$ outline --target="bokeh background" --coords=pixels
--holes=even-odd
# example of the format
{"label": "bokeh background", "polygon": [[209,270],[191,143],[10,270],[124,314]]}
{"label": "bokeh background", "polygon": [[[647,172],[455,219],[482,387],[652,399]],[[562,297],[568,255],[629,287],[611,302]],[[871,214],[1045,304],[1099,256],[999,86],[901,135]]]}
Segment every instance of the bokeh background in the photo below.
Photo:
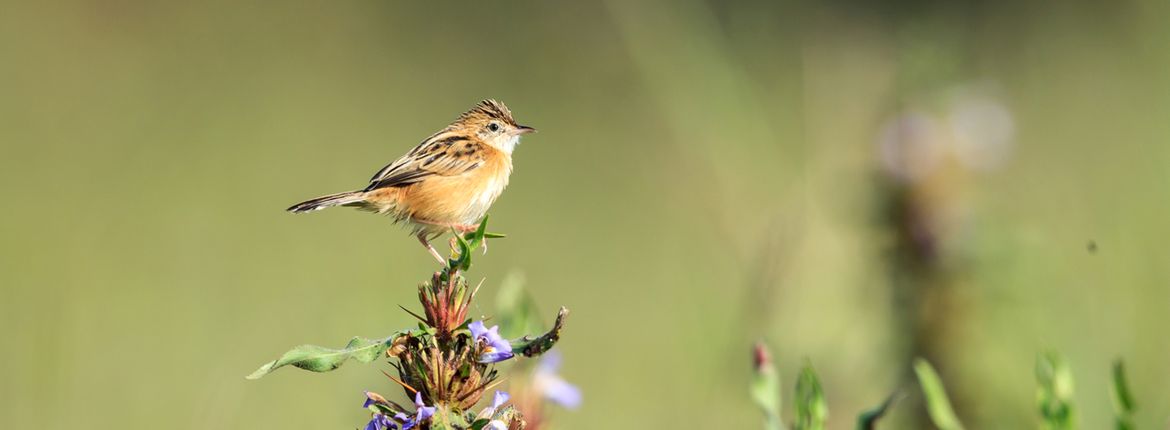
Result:
{"label": "bokeh background", "polygon": [[489,298],[509,273],[520,273],[549,318],[561,304],[573,309],[563,340],[564,376],[585,390],[584,408],[553,417],[556,428],[757,428],[761,418],[747,397],[752,342],[769,341],[788,386],[805,358],[814,363],[825,383],[832,429],[853,428],[854,416],[900,386],[907,395],[884,428],[921,427],[914,387],[905,382],[911,356],[927,356],[943,374],[961,416],[971,428],[1029,428],[1037,425],[1033,365],[1037,352],[1053,348],[1065,354],[1077,379],[1076,401],[1084,428],[1104,428],[1109,424],[1108,365],[1121,356],[1130,368],[1141,428],[1164,428],[1170,415],[1169,363],[1170,240],[1170,3],[1163,1],[778,1],[259,2],[241,1],[159,2],[9,2],[0,14],[0,220],[1,428],[354,428],[363,424],[362,389],[396,393],[375,366],[350,365],[328,376],[286,370],[255,382],[242,377],[296,343],[340,345],[353,335],[383,336],[412,322],[395,304],[413,304],[414,286],[433,270],[433,261],[404,232],[375,216],[340,209],[296,217],[281,210],[304,198],[362,186],[369,175],[484,97],[506,101],[520,121],[541,130],[518,147],[512,185],[492,210],[493,229],[507,233],[474,268]]}

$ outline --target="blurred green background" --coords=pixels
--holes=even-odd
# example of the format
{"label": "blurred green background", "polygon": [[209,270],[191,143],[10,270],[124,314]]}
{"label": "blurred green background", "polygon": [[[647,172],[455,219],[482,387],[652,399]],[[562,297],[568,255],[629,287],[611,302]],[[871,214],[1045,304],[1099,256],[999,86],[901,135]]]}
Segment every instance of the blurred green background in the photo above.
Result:
{"label": "blurred green background", "polygon": [[[1170,416],[1168,319],[1170,271],[1165,242],[1170,236],[1170,6],[1167,2],[909,1],[612,1],[604,2],[240,2],[9,2],[0,15],[0,188],[6,201],[0,220],[0,323],[5,326],[0,377],[0,428],[354,428],[364,423],[362,389],[398,394],[374,366],[350,365],[328,376],[287,370],[255,382],[242,377],[296,343],[341,346],[350,336],[384,336],[412,322],[395,304],[414,304],[414,287],[435,264],[406,233],[378,217],[343,209],[296,217],[281,211],[299,200],[362,186],[372,173],[484,97],[504,100],[520,121],[541,130],[518,147],[511,186],[491,211],[493,230],[509,233],[478,260],[471,278],[483,277],[489,298],[508,273],[520,270],[549,319],[560,304],[572,309],[562,345],[565,376],[585,391],[584,408],[554,415],[556,428],[757,428],[761,418],[746,396],[752,342],[769,341],[789,387],[803,358],[813,361],[826,385],[832,429],[852,428],[854,416],[900,385],[912,355],[929,354],[953,391],[959,414],[971,428],[1029,428],[1037,424],[1032,366],[1036,352],[1052,347],[1065,353],[1077,378],[1077,404],[1084,429],[1109,424],[1108,365],[1117,356],[1128,360],[1141,428],[1161,428]],[[912,399],[896,408],[886,428],[911,427],[918,410]]]}

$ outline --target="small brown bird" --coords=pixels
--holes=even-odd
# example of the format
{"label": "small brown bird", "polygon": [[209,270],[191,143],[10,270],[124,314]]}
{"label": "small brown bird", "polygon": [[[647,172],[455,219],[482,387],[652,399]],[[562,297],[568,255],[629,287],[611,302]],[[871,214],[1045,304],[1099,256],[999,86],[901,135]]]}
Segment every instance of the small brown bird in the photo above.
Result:
{"label": "small brown bird", "polygon": [[371,179],[369,185],[362,189],[323,196],[294,205],[287,210],[294,213],[308,212],[335,206],[348,206],[393,217],[395,221],[410,224],[416,237],[441,264],[447,262],[428,241],[451,229],[461,232],[474,231],[487,210],[507,186],[512,168],[511,155],[522,135],[533,132],[533,128],[517,124],[505,104],[493,100],[484,100],[443,129],[427,138],[405,155],[381,169]]}

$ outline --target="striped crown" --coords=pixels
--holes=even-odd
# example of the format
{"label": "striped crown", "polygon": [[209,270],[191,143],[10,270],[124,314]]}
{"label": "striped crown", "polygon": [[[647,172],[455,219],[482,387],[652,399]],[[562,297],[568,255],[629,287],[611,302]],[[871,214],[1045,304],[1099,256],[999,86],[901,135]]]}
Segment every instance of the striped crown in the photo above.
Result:
{"label": "striped crown", "polygon": [[512,125],[516,125],[511,112],[502,102],[491,99],[487,99],[478,103],[476,106],[460,115],[456,122],[483,121],[494,119],[504,121]]}

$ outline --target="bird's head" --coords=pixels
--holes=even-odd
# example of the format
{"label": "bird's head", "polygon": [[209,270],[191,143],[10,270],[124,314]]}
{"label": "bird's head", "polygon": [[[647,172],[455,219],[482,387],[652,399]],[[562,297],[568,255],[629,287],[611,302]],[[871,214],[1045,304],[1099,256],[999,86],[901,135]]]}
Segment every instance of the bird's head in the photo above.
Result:
{"label": "bird's head", "polygon": [[510,154],[519,141],[522,135],[536,131],[534,128],[517,124],[513,118],[511,112],[503,103],[491,99],[482,101],[468,111],[463,113],[451,126],[476,137],[492,146]]}

